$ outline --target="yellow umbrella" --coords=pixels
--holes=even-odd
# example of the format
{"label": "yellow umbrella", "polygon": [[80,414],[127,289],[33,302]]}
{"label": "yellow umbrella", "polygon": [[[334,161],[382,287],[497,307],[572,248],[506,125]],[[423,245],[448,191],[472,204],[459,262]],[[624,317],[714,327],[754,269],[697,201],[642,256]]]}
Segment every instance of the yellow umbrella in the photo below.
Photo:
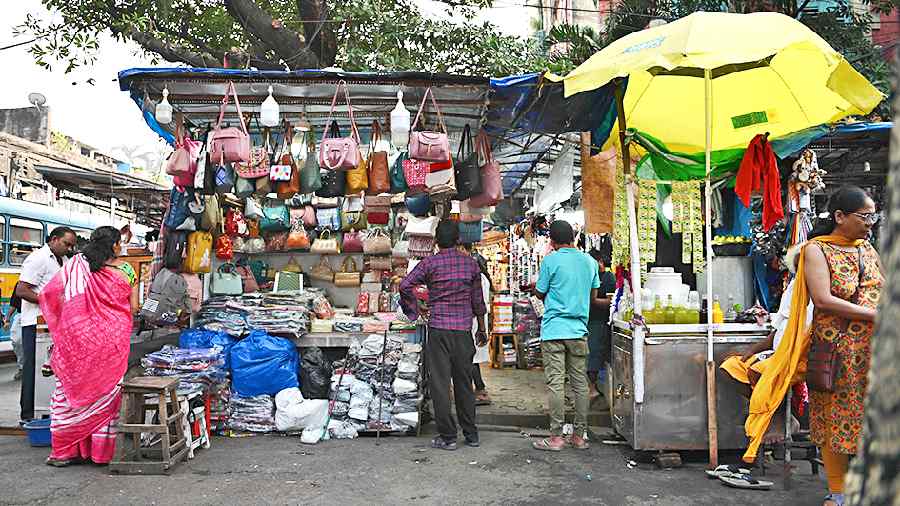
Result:
{"label": "yellow umbrella", "polygon": [[[706,149],[705,101],[708,93],[712,100],[710,150],[745,147],[756,133],[768,132],[775,138],[813,126],[835,122],[849,115],[868,114],[884,97],[824,40],[796,19],[777,13],[738,14],[698,12],[673,22],[630,34],[603,49],[563,78],[547,76],[563,82],[566,96],[600,87],[617,77],[629,77],[624,106],[628,126],[648,133],[664,142],[673,151],[695,153]],[[709,88],[707,94],[705,74],[709,71]]]}

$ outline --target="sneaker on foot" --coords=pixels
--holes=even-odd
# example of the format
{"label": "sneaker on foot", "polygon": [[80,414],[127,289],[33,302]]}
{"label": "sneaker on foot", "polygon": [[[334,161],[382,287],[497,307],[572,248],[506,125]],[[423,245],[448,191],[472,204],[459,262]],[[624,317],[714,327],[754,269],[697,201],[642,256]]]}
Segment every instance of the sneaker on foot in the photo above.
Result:
{"label": "sneaker on foot", "polygon": [[454,441],[450,442],[443,439],[443,438],[439,436],[432,439],[431,444],[432,448],[439,449],[448,450],[452,451],[457,449],[457,443]]}
{"label": "sneaker on foot", "polygon": [[564,439],[560,436],[551,436],[551,437],[542,439],[542,440],[533,442],[533,447],[538,450],[549,451],[561,451],[564,447],[566,443]]}
{"label": "sneaker on foot", "polygon": [[479,437],[476,433],[475,435],[467,435],[465,438],[465,442],[466,446],[471,447],[480,447],[480,441]]}
{"label": "sneaker on foot", "polygon": [[568,439],[567,443],[574,448],[580,450],[585,450],[590,448],[590,446],[586,439],[580,435],[574,434]]}

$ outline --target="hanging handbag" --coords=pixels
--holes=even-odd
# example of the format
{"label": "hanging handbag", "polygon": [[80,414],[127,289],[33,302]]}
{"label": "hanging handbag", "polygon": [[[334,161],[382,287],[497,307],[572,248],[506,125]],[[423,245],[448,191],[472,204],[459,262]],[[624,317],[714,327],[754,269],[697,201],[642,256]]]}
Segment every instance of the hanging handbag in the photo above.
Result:
{"label": "hanging handbag", "polygon": [[248,228],[243,213],[239,210],[231,207],[226,214],[224,228],[225,234],[230,235],[235,235],[246,236],[248,233]]}
{"label": "hanging handbag", "polygon": [[311,245],[308,235],[305,230],[301,228],[300,230],[296,231],[292,230],[288,235],[286,240],[285,249],[290,250],[309,250]]}
{"label": "hanging handbag", "polygon": [[433,201],[448,201],[456,197],[457,193],[455,178],[455,169],[451,168],[429,173],[426,177],[426,184],[427,192]]}
{"label": "hanging handbag", "polygon": [[[211,135],[211,152],[214,159],[220,159],[226,163],[237,162],[250,162],[250,139],[246,128],[234,84],[230,80],[221,104],[217,123]],[[234,127],[223,128],[222,123],[229,100],[229,92],[233,95],[237,112],[240,128]]]}
{"label": "hanging handbag", "polygon": [[342,253],[362,253],[364,249],[362,238],[362,233],[358,231],[348,231],[343,234],[342,249]]}
{"label": "hanging handbag", "polygon": [[[372,256],[370,257],[366,257],[366,261],[368,264],[368,269],[371,271],[390,271],[393,267],[393,263],[391,257],[381,256]],[[379,278],[377,281],[380,282],[380,275]]]}
{"label": "hanging handbag", "polygon": [[463,130],[456,158],[454,164],[456,183],[457,196],[459,200],[466,200],[472,196],[482,193],[481,175],[480,168],[477,163],[469,125],[467,123]]}
{"label": "hanging handbag", "polygon": [[266,197],[274,191],[271,181],[268,177],[263,177],[255,180],[256,188],[254,194],[261,197]]}
{"label": "hanging handbag", "polygon": [[[247,179],[257,179],[269,175],[270,162],[268,150],[266,145],[260,146],[252,146],[250,149],[248,162],[238,162],[234,164],[234,169],[238,176]],[[257,123],[257,128],[261,131],[258,116],[253,116]]]}
{"label": "hanging handbag", "polygon": [[405,235],[401,235],[401,239],[397,241],[392,248],[391,253],[392,258],[404,259],[408,258],[409,254],[409,242]]}
{"label": "hanging handbag", "polygon": [[391,197],[387,195],[381,195],[379,196],[365,196],[364,201],[364,208],[367,212],[371,208],[377,208],[381,209],[386,208],[390,208],[391,204]]}
{"label": "hanging handbag", "polygon": [[[837,344],[842,335],[846,335],[849,325],[849,321],[844,319],[839,332],[830,342],[816,337],[812,332],[807,364],[806,382],[809,389],[815,392],[834,392],[834,388],[841,370],[842,357]],[[850,303],[858,303],[859,292],[865,273],[862,248],[858,248],[858,282],[856,290],[850,299]]]}
{"label": "hanging handbag", "polygon": [[304,208],[289,208],[290,224],[290,231],[293,232],[303,231],[305,228],[303,218],[304,212]]}
{"label": "hanging handbag", "polygon": [[210,130],[208,130],[199,137],[202,139],[200,150],[197,157],[197,162],[193,186],[199,194],[206,195],[214,193],[214,184],[212,179],[207,179],[207,172],[213,169],[209,168],[208,145],[208,139]]}
{"label": "hanging handbag", "polygon": [[220,221],[221,210],[219,206],[217,195],[209,195],[204,197],[204,207],[200,222],[200,229],[212,232],[218,228]]}
{"label": "hanging handbag", "polygon": [[494,159],[489,142],[485,133],[482,131],[477,136],[475,142],[476,155],[478,156],[480,165],[482,186],[482,193],[469,197],[469,206],[481,208],[493,206],[499,203],[504,197],[502,183],[502,179],[498,162]]}
{"label": "hanging handbag", "polygon": [[482,221],[475,222],[458,222],[459,230],[459,244],[472,244],[480,242],[483,237],[483,228]]}
{"label": "hanging handbag", "polygon": [[217,237],[215,241],[215,254],[218,259],[228,261],[234,257],[234,250],[232,240],[228,235],[222,234]]}
{"label": "hanging handbag", "polygon": [[378,196],[365,196],[365,210],[368,225],[388,225],[390,218],[390,207],[391,197],[386,195]]}
{"label": "hanging handbag", "polygon": [[193,192],[191,188],[177,187],[173,187],[170,191],[169,203],[167,212],[164,221],[164,225],[169,229],[175,230],[184,223],[191,214],[189,206],[193,199]]}
{"label": "hanging handbag", "polygon": [[437,115],[440,131],[414,131],[410,133],[409,150],[409,157],[417,160],[442,162],[448,160],[451,156],[447,131],[440,109],[434,97],[432,88],[428,87],[425,92],[416,117],[412,124],[413,130],[417,127],[429,97]]}
{"label": "hanging handbag", "polygon": [[318,264],[313,267],[310,273],[310,278],[331,283],[334,281],[334,273],[333,269],[325,256],[322,256]]}
{"label": "hanging handbag", "polygon": [[391,253],[392,248],[391,239],[383,229],[372,229],[374,230],[369,230],[363,238],[363,252],[368,255],[386,255]]}
{"label": "hanging handbag", "polygon": [[237,266],[235,272],[241,277],[242,283],[242,287],[243,293],[254,293],[259,291],[259,285],[251,269],[247,266]]}
{"label": "hanging handbag", "polygon": [[408,250],[408,257],[423,258],[434,254],[434,237],[414,235],[409,237]]}
{"label": "hanging handbag", "polygon": [[247,222],[248,232],[247,236],[250,238],[260,237],[260,227],[259,220],[255,218],[245,218],[246,224]]}
{"label": "hanging handbag", "polygon": [[362,211],[343,211],[341,214],[341,230],[347,232],[354,230],[362,230],[368,227],[366,217],[366,213]]}
{"label": "hanging handbag", "polygon": [[190,233],[188,237],[187,252],[183,265],[184,271],[188,273],[210,273],[211,263],[213,238],[211,233],[203,231]]}
{"label": "hanging handbag", "polygon": [[214,172],[215,190],[217,194],[223,195],[227,193],[231,193],[234,187],[235,176],[232,168],[232,164],[223,162],[220,160]]}
{"label": "hanging handbag", "polygon": [[413,216],[409,218],[404,232],[409,236],[421,236],[434,237],[440,218],[436,216],[421,218]]}
{"label": "hanging handbag", "polygon": [[329,138],[328,133],[330,126],[326,126],[320,146],[318,160],[320,167],[335,171],[346,171],[358,168],[362,157],[359,149],[360,137],[356,125],[346,81],[341,80],[337,85],[326,125],[334,119],[334,110],[339,92],[342,87],[348,109],[351,128],[351,133],[349,137]]}
{"label": "hanging handbag", "polygon": [[388,153],[380,148],[382,143],[382,132],[380,124],[377,119],[373,121],[372,129],[373,131],[370,146],[370,151],[368,159],[368,194],[375,195],[391,192],[391,182],[388,164]]}
{"label": "hanging handbag", "polygon": [[203,147],[202,143],[192,140],[188,134],[184,130],[182,116],[179,114],[177,119],[175,136],[176,140],[176,148],[166,162],[166,173],[173,176],[173,184],[177,186],[193,187],[195,182],[195,175],[200,154]]}
{"label": "hanging handbag", "polygon": [[321,233],[313,242],[310,249],[311,253],[323,255],[337,255],[341,253],[340,247],[337,239],[333,236],[331,231],[325,228]]}
{"label": "hanging handbag", "polygon": [[244,213],[244,217],[247,218],[261,219],[263,216],[263,212],[262,208],[257,200],[253,198],[248,197],[245,202]]}
{"label": "hanging handbag", "polygon": [[300,193],[306,194],[315,192],[322,188],[323,184],[321,178],[320,169],[315,152],[315,135],[311,129],[308,133],[310,141],[308,141],[309,151],[300,174]]}
{"label": "hanging handbag", "polygon": [[276,182],[281,182],[290,181],[292,176],[292,167],[289,165],[274,165],[270,168],[270,172],[269,176],[271,181]]}
{"label": "hanging handbag", "polygon": [[228,263],[221,265],[211,276],[210,291],[212,295],[241,295],[243,292],[243,282],[240,275],[236,272],[234,264]]}
{"label": "hanging handbag", "polygon": [[429,194],[419,194],[415,195],[407,195],[405,202],[405,206],[411,215],[420,217],[429,215],[431,208],[431,200]]}
{"label": "hanging handbag", "polygon": [[234,186],[232,193],[236,196],[240,198],[245,198],[250,196],[254,194],[256,190],[255,180],[251,180],[240,177],[237,177],[235,181]]}
{"label": "hanging handbag", "polygon": [[290,230],[291,226],[290,214],[286,206],[282,203],[273,204],[277,201],[270,201],[268,205],[263,207],[263,216],[260,221],[260,229],[264,232],[278,232]]}
{"label": "hanging handbag", "polygon": [[318,224],[317,220],[316,209],[312,205],[308,205],[303,207],[303,213],[302,217],[303,221],[303,225],[308,228],[315,228]]}
{"label": "hanging handbag", "polygon": [[333,231],[337,231],[341,230],[341,214],[338,208],[316,208],[315,213],[318,227],[328,229]]}
{"label": "hanging handbag", "polygon": [[270,252],[276,252],[285,251],[288,234],[287,232],[278,232],[269,235],[264,238],[265,242],[265,251]]}
{"label": "hanging handbag", "polygon": [[365,192],[368,188],[367,161],[364,157],[360,157],[358,167],[346,172],[346,186],[345,190],[348,195],[353,194],[359,194]]}
{"label": "hanging handbag", "polygon": [[255,254],[262,253],[266,251],[266,243],[264,239],[260,237],[252,238],[245,240],[244,248],[244,252],[250,254]]}
{"label": "hanging handbag", "polygon": [[318,196],[312,199],[312,205],[316,208],[335,208],[341,206],[342,202],[341,198],[335,197],[318,197]]}
{"label": "hanging handbag", "polygon": [[408,160],[408,156],[407,152],[401,152],[391,166],[390,171],[390,175],[391,193],[396,194],[405,192],[409,189],[407,183],[404,171],[404,161]]}
{"label": "hanging handbag", "polygon": [[357,295],[357,300],[355,312],[356,315],[368,315],[370,306],[370,293],[362,291]]}
{"label": "hanging handbag", "polygon": [[300,192],[300,175],[290,150],[290,140],[293,135],[293,129],[291,125],[287,123],[281,153],[278,165],[290,167],[290,178],[286,180],[275,182],[274,187],[277,197],[282,200],[289,199]]}
{"label": "hanging handbag", "polygon": [[407,194],[412,193],[418,193],[426,190],[426,177],[428,173],[430,164],[429,162],[409,158],[402,161],[404,175],[407,186]]}
{"label": "hanging handbag", "polygon": [[348,256],[344,258],[340,271],[334,274],[334,284],[339,287],[355,287],[360,285],[361,281],[361,276],[356,263],[352,256]]}
{"label": "hanging handbag", "polygon": [[245,239],[239,236],[230,237],[231,241],[234,254],[235,253],[247,253]]}
{"label": "hanging handbag", "polygon": [[459,209],[460,213],[459,216],[459,220],[463,222],[470,222],[481,221],[486,216],[490,216],[492,212],[492,208],[490,207],[485,208],[471,207],[469,200],[460,201]]}

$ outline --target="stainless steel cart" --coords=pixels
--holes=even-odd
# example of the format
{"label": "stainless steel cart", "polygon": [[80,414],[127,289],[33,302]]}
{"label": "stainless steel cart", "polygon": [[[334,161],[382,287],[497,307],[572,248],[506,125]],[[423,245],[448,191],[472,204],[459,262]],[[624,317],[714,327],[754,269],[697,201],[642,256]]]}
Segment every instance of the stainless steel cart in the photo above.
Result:
{"label": "stainless steel cart", "polygon": [[[615,431],[627,440],[635,450],[650,451],[683,450],[703,450],[708,448],[706,379],[707,339],[706,325],[649,325],[644,337],[641,351],[643,360],[634,360],[636,352],[631,326],[618,320],[613,326],[612,363],[608,384],[611,414]],[[740,394],[738,384],[723,371],[718,370],[716,386],[719,449],[744,449],[747,444],[743,425],[748,412],[748,400]],[[753,324],[719,324],[714,332],[714,360],[718,365],[731,354],[745,351],[747,346],[766,338],[770,327]],[[643,403],[635,395],[635,364],[642,369],[640,376],[643,380]]]}

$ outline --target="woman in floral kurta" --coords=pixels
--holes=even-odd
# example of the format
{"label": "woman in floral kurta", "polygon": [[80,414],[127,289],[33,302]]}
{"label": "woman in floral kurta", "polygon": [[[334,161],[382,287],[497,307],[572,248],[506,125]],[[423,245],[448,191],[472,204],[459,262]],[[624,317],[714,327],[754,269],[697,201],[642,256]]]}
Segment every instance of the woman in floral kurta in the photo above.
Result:
{"label": "woman in floral kurta", "polygon": [[856,453],[861,432],[870,358],[870,341],[879,297],[884,280],[877,252],[866,240],[878,218],[874,202],[864,191],[856,187],[843,187],[831,197],[829,204],[830,217],[810,234],[816,241],[804,249],[806,283],[815,307],[810,340],[833,342],[840,358],[840,362],[832,392],[813,391],[810,396],[811,438],[820,448],[824,460],[830,493],[825,502],[826,506],[843,506],[843,485],[849,455]]}

